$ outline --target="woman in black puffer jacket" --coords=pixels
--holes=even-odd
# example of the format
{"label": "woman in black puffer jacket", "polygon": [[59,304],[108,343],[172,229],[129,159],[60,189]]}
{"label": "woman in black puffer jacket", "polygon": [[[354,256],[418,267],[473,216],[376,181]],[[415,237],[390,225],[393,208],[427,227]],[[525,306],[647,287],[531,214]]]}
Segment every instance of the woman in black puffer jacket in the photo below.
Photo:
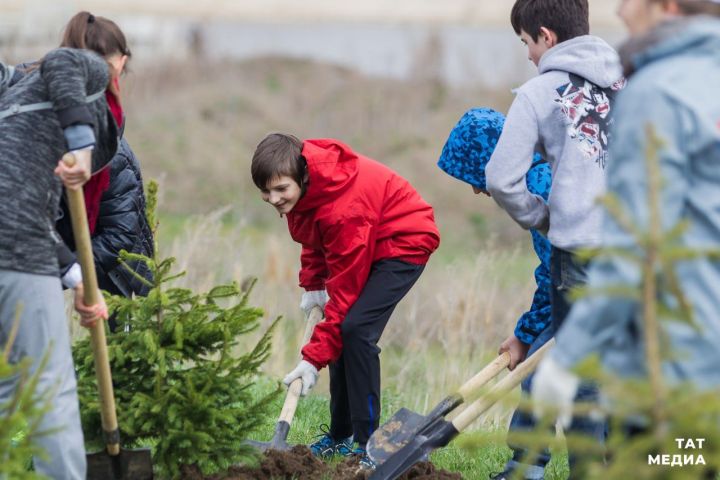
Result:
{"label": "woman in black puffer jacket", "polygon": [[[145,296],[150,288],[118,262],[121,250],[153,257],[153,234],[146,217],[146,207],[142,177],[139,163],[125,138],[120,141],[118,150],[110,164],[110,180],[108,189],[103,193],[92,241],[93,251],[99,287],[115,295],[131,296],[132,294]],[[63,201],[61,205],[61,215],[56,224],[58,232],[70,250],[75,250],[67,204]],[[141,262],[131,262],[129,266],[139,275],[149,281],[153,278],[146,265]],[[75,256],[65,254],[60,257],[62,274],[66,274],[75,264]]]}
{"label": "woman in black puffer jacket", "polygon": [[[123,72],[131,54],[123,34],[116,24],[109,19],[94,16],[87,12],[80,12],[69,21],[62,40],[62,46],[92,50],[104,56],[110,45],[115,45],[123,54],[118,63],[118,72],[106,94],[107,101],[116,122],[120,127],[120,138],[117,151],[107,169],[98,173],[85,187],[85,197],[88,208],[88,220],[99,287],[115,295],[146,295],[151,287],[137,276],[151,281],[151,272],[143,262],[129,262],[132,272],[119,262],[120,251],[124,249],[131,253],[153,256],[153,235],[146,216],[142,177],[139,164],[126,140],[121,137],[125,119],[120,99],[119,74]],[[80,279],[80,270],[74,254],[75,246],[67,204],[63,198],[56,228],[65,245],[58,246],[58,256],[64,286],[72,288]],[[111,317],[110,324],[111,331],[115,329],[115,322]]]}

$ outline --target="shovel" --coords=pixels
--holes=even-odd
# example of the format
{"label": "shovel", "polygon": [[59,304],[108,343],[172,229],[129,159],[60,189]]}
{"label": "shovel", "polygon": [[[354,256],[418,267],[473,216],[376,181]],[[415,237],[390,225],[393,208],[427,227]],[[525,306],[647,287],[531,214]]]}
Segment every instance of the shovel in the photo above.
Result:
{"label": "shovel", "polygon": [[[533,354],[491,388],[487,393],[471,404],[453,420],[449,422],[439,418],[419,433],[407,438],[401,439],[403,446],[381,463],[379,461],[377,467],[368,480],[394,480],[417,462],[426,458],[434,450],[445,446],[482,414],[488,410],[502,397],[518,385],[529,373],[533,371],[546,352],[556,342],[552,339]],[[378,456],[378,450],[370,448],[368,443],[368,454],[374,462]]]}
{"label": "shovel", "polygon": [[397,412],[371,435],[367,445],[368,452],[372,452],[371,457],[378,464],[384,463],[388,458],[408,443],[416,436],[465,402],[470,399],[470,395],[476,392],[483,386],[507,367],[510,361],[510,356],[508,352],[504,352],[486,366],[478,373],[459,388],[457,392],[450,395],[439,402],[430,413],[424,416],[403,408]]}
{"label": "shovel", "polygon": [[[302,388],[302,379],[298,378],[293,381],[289,386],[282,410],[275,428],[274,435],[270,442],[259,442],[251,440],[246,441],[246,443],[255,447],[262,451],[270,450],[278,450],[283,451],[290,450],[291,446],[286,442],[290,427],[295,413]],[[322,309],[316,306],[311,311],[307,318],[302,345],[307,344],[311,337],[315,327],[323,318],[323,313]]]}
{"label": "shovel", "polygon": [[[153,474],[150,449],[126,450],[120,448],[119,432],[116,415],[114,395],[107,349],[104,325],[103,321],[98,321],[90,330],[92,347],[100,400],[102,425],[107,451],[87,454],[87,480],[152,480]],[[82,189],[73,190],[66,189],[76,247],[82,272],[84,291],[84,304],[95,305],[100,299],[88,224],[85,203]],[[71,154],[65,154],[62,161],[69,167],[75,166],[76,158]]]}

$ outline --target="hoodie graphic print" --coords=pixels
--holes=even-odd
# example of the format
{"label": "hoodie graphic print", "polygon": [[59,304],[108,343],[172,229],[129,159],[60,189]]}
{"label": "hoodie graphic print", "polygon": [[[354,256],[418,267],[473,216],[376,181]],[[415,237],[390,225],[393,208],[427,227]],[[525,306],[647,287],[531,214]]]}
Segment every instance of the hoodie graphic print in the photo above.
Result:
{"label": "hoodie graphic print", "polygon": [[575,74],[569,74],[569,82],[556,89],[558,96],[555,100],[567,120],[567,133],[570,138],[577,140],[580,149],[586,158],[594,161],[597,166],[604,170],[607,164],[608,156],[608,147],[612,120],[611,111],[611,104],[617,92],[624,87],[625,81],[621,80],[615,83],[609,88],[602,88]]}

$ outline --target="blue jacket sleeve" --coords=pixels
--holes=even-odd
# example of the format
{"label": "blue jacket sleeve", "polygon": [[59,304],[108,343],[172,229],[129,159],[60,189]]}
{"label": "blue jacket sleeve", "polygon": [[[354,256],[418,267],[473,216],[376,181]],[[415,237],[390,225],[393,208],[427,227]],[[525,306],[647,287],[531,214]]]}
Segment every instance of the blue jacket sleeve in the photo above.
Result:
{"label": "blue jacket sleeve", "polygon": [[[548,239],[535,230],[531,230],[532,241],[534,250],[540,262],[534,274],[537,287],[535,292],[530,310],[523,314],[518,321],[514,333],[519,340],[526,344],[530,344],[551,324],[550,290],[551,286],[550,273],[550,256],[551,246]],[[532,194],[537,195],[547,201],[551,188],[551,168],[537,153],[533,159],[533,165],[526,177],[527,188]]]}
{"label": "blue jacket sleeve", "polygon": [[550,290],[551,286],[549,267],[550,246],[548,240],[537,232],[531,229],[534,249],[540,260],[540,264],[535,270],[535,279],[537,287],[533,297],[533,301],[530,309],[521,316],[517,323],[514,334],[519,340],[526,344],[530,344],[548,327],[551,322]]}

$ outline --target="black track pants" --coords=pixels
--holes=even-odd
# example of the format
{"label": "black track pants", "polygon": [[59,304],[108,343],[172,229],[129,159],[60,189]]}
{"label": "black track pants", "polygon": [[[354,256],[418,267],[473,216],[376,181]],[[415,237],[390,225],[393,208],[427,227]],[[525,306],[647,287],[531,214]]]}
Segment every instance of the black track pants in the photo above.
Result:
{"label": "black track pants", "polygon": [[378,341],[395,307],[415,283],[424,269],[424,265],[416,265],[401,261],[389,259],[378,261],[372,266],[368,280],[362,292],[349,311],[341,326],[343,346],[342,354],[337,361],[329,365],[330,379],[330,390],[331,434],[334,439],[341,439],[354,435],[355,441],[363,445],[379,424],[380,412],[380,366]]}

